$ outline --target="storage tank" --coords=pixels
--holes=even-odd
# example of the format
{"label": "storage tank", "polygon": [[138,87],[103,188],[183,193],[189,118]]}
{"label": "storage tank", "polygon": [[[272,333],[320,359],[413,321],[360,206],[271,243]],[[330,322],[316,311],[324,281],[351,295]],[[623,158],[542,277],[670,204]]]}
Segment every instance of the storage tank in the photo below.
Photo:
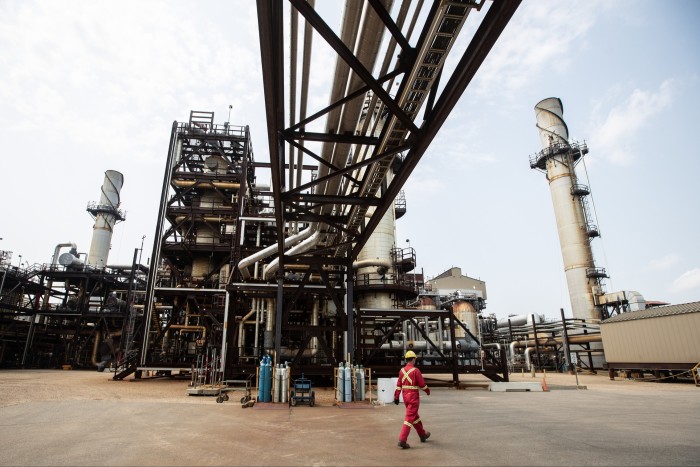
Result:
{"label": "storage tank", "polygon": [[[476,309],[471,303],[465,300],[459,300],[454,303],[452,308],[456,318],[465,325],[474,336],[479,336],[478,323],[478,318]],[[459,338],[465,337],[466,333],[461,326],[455,326],[455,336]]]}

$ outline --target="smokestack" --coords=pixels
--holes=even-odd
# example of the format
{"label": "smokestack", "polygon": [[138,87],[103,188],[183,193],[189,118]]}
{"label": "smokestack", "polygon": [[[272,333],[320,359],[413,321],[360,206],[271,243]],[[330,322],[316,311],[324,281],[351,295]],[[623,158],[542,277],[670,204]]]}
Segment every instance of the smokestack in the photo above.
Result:
{"label": "smokestack", "polygon": [[87,211],[92,215],[95,220],[93,228],[93,235],[87,262],[89,266],[100,268],[104,268],[107,264],[113,229],[116,223],[125,219],[125,214],[119,209],[120,203],[120,191],[123,185],[123,176],[120,172],[112,170],[107,170],[101,190],[101,195],[99,203],[92,202],[88,204]]}
{"label": "smokestack", "polygon": [[578,183],[575,171],[575,165],[588,151],[586,145],[568,141],[568,129],[563,117],[563,108],[561,100],[557,98],[546,98],[535,106],[537,124],[543,149],[530,159],[531,168],[545,172],[550,188],[571,304],[573,317],[581,319],[601,319],[601,309],[595,306],[594,296],[602,294],[600,280],[606,276],[604,269],[595,267],[590,240],[599,235],[597,227],[591,220],[586,197],[590,193],[587,186]]}

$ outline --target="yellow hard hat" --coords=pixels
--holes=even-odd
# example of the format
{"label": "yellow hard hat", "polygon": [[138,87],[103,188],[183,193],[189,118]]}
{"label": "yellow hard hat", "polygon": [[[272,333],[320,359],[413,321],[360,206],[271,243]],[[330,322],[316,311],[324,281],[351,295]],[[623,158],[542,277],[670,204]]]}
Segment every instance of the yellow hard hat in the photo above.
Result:
{"label": "yellow hard hat", "polygon": [[410,350],[409,349],[405,355],[405,359],[407,359],[407,360],[412,358],[416,358],[417,357],[414,351]]}

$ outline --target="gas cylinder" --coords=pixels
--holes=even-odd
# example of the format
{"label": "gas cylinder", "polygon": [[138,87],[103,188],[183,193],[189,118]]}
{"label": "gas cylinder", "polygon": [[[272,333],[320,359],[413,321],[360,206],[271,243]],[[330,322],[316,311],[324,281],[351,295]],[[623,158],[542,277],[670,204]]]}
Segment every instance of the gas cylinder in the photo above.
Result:
{"label": "gas cylinder", "polygon": [[265,364],[265,356],[262,357],[260,364],[258,374],[258,402],[264,402],[264,384],[265,376],[264,372]]}
{"label": "gas cylinder", "polygon": [[362,365],[356,366],[355,373],[356,377],[355,378],[356,382],[355,401],[364,401],[365,397],[365,378],[364,369]]}
{"label": "gas cylinder", "polygon": [[280,402],[284,403],[288,403],[289,383],[289,367],[287,361],[281,371],[282,373],[281,379],[281,397]]}
{"label": "gas cylinder", "polygon": [[281,364],[277,364],[275,368],[274,375],[274,393],[273,402],[281,402],[281,385],[282,373]]}
{"label": "gas cylinder", "polygon": [[344,393],[346,402],[351,402],[353,398],[352,395],[352,369],[350,364],[348,364],[345,369],[345,377],[344,381],[345,387]]}
{"label": "gas cylinder", "polygon": [[342,362],[338,366],[338,388],[336,391],[336,398],[340,402],[345,402],[345,368]]}

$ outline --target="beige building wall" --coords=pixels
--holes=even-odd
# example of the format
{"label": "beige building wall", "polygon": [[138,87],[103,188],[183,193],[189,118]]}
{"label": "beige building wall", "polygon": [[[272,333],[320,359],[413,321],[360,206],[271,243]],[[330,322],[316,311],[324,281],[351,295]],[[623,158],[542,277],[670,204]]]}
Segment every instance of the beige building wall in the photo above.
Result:
{"label": "beige building wall", "polygon": [[601,332],[606,361],[613,363],[690,363],[694,364],[700,362],[700,313],[687,313],[682,314],[601,324]]}
{"label": "beige building wall", "polygon": [[461,268],[457,267],[454,267],[445,272],[426,282],[431,285],[433,291],[442,291],[451,292],[459,290],[464,292],[475,291],[480,291],[483,299],[487,300],[486,287],[485,282],[480,280],[471,278],[467,276],[462,275]]}

